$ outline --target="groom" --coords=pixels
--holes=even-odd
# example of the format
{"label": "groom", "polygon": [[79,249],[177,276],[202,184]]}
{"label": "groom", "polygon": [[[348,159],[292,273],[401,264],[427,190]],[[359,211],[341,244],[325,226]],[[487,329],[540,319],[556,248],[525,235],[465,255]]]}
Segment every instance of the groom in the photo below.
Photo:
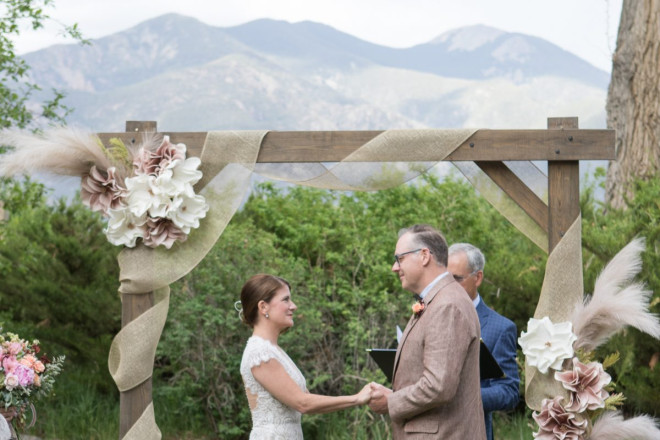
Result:
{"label": "groom", "polygon": [[422,298],[423,304],[414,308],[422,312],[414,313],[404,331],[396,355],[391,390],[377,384],[372,384],[373,395],[369,406],[374,412],[390,415],[394,440],[408,439],[481,440],[486,438],[480,391],[479,366],[480,328],[475,308],[464,290],[447,271],[448,250],[446,241],[440,232],[427,225],[416,225],[399,231],[392,271],[398,274],[403,288]]}

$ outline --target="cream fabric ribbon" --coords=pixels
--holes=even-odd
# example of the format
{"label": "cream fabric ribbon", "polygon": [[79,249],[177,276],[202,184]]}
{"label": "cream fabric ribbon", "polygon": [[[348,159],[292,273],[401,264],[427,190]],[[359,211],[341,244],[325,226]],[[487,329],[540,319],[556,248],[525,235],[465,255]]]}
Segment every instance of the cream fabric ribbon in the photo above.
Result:
{"label": "cream fabric ribbon", "polygon": [[[548,316],[553,323],[570,321],[575,305],[583,300],[583,277],[581,231],[581,216],[579,215],[561,240],[550,254],[547,261],[545,275],[538,304],[533,317],[538,319]],[[567,403],[569,396],[568,391],[564,389],[560,382],[554,379],[554,370],[549,370],[547,374],[542,374],[536,368],[525,364],[525,398],[527,406],[537,411],[541,410],[542,399],[550,399],[562,395]]]}
{"label": "cream fabric ribbon", "polygon": [[[502,215],[522,233],[546,253],[548,253],[548,235],[529,215],[482,171],[474,162],[468,161],[452,162],[470,182],[477,191]],[[548,178],[532,162],[526,161],[504,163],[519,178],[542,200],[547,204],[547,194]]]}

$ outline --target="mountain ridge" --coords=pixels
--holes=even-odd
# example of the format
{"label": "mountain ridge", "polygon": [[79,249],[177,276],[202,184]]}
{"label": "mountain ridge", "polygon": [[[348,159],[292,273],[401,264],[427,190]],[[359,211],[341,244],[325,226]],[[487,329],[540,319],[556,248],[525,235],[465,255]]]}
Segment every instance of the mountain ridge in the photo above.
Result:
{"label": "mountain ridge", "polygon": [[[282,130],[319,129],[368,129],[477,126],[535,128],[549,116],[577,116],[594,129],[603,124],[607,74],[564,50],[541,39],[478,25],[446,31],[428,42],[408,48],[392,48],[371,43],[319,23],[308,21],[294,23],[266,18],[227,28],[209,26],[196,19],[176,14],[165,14],[114,34],[97,39],[92,46],[58,45],[25,55],[34,80],[45,89],[55,88],[67,94],[66,104],[75,109],[68,121],[98,131],[121,131],[125,120],[159,120],[159,127],[170,130],[250,129],[263,128]],[[506,116],[519,115],[515,120]]]}

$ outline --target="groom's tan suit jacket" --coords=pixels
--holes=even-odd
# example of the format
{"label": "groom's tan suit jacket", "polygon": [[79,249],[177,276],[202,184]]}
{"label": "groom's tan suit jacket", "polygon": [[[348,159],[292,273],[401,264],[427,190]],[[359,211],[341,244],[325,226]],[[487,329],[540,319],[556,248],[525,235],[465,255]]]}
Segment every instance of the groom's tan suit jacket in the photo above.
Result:
{"label": "groom's tan suit jacket", "polygon": [[480,324],[473,304],[465,290],[448,274],[439,280],[425,298],[426,308],[419,317],[412,316],[402,335],[396,354],[393,376],[393,393],[388,396],[388,409],[392,422],[394,440],[429,439],[482,440],[486,438],[483,409],[481,401],[479,368]]}

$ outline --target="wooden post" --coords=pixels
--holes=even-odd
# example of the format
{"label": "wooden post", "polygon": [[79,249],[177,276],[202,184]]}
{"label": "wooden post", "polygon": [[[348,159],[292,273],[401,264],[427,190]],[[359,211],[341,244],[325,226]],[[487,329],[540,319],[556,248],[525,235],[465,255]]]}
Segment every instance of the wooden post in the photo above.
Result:
{"label": "wooden post", "polygon": [[[579,161],[575,160],[560,160],[548,161],[548,226],[549,254],[554,249],[568,229],[579,215],[580,211],[579,199],[580,195],[579,184]],[[578,117],[569,117],[567,118],[548,118],[548,130],[578,129]],[[557,158],[561,158],[561,148],[557,147],[554,152]],[[567,141],[572,142],[573,136],[567,134]]]}
{"label": "wooden post", "polygon": [[[120,420],[119,439],[121,440],[140,417],[149,404],[152,402],[152,379],[151,377],[134,388],[120,393]],[[154,305],[154,296],[152,291],[147,293],[131,294],[122,294],[122,328],[124,327]],[[156,131],[156,121],[150,121],[142,122],[134,121],[126,121],[126,132],[136,133]],[[133,143],[141,141],[136,138]]]}

